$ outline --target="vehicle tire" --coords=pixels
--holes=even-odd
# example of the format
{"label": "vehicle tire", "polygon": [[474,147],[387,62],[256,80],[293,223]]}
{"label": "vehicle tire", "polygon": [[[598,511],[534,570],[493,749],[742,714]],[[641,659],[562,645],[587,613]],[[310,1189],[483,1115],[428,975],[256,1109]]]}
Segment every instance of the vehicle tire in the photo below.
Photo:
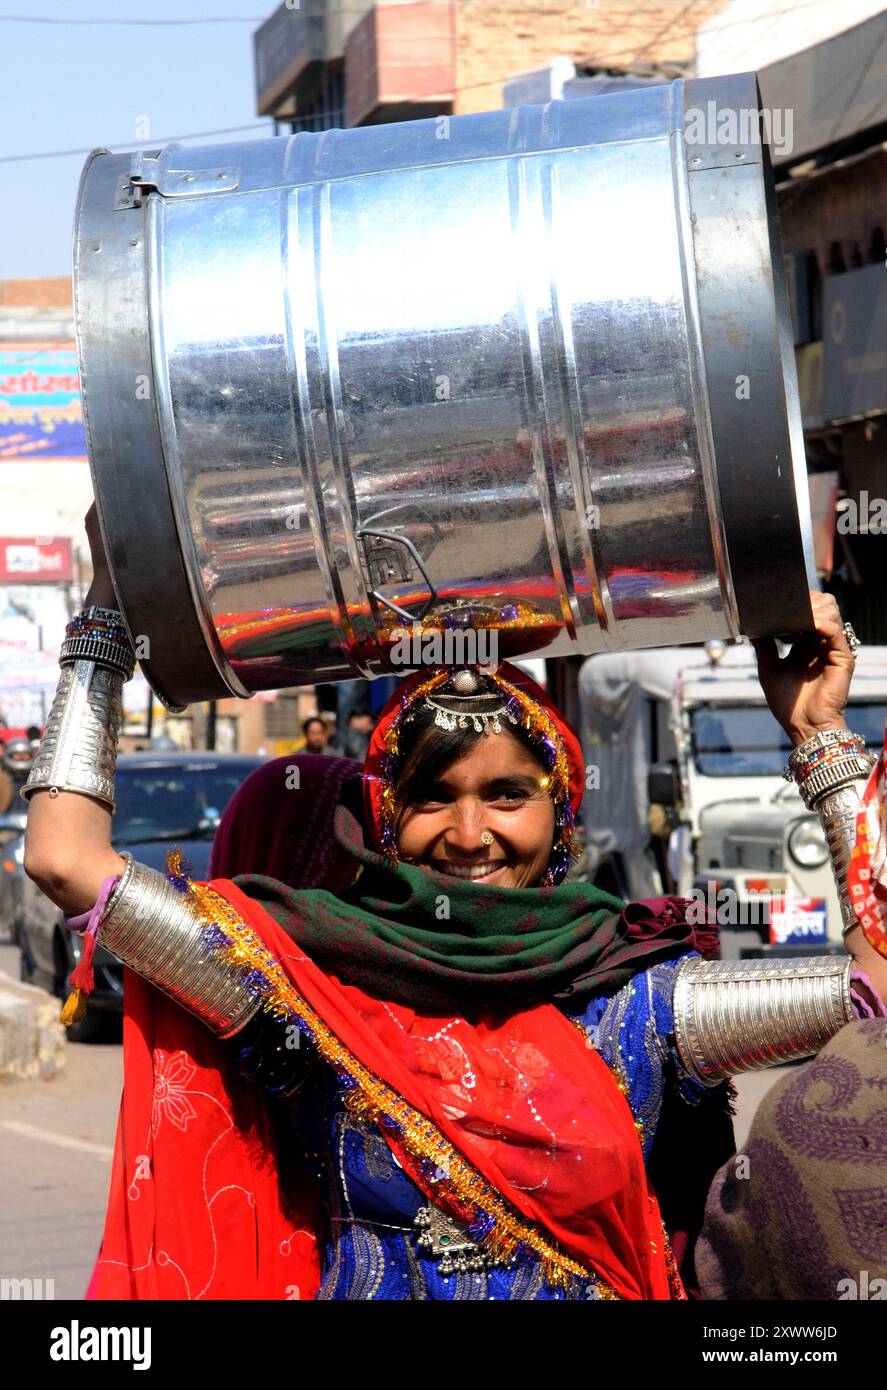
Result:
{"label": "vehicle tire", "polygon": [[[105,1033],[106,1020],[102,1011],[91,1007],[87,1004],[86,1015],[80,1020],[67,1026],[65,1030],[67,1038],[70,1042],[93,1042],[101,1040]],[[63,1004],[70,992],[70,975],[73,970],[73,962],[67,945],[58,932],[55,937],[54,948],[56,963],[56,983],[55,994]]]}

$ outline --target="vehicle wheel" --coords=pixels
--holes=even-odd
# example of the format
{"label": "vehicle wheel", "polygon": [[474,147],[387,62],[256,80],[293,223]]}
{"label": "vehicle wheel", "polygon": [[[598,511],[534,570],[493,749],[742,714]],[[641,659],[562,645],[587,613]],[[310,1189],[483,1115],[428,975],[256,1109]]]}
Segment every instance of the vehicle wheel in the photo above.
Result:
{"label": "vehicle wheel", "polygon": [[[88,1006],[85,1016],[77,1022],[70,1024],[65,1030],[68,1040],[72,1042],[92,1042],[100,1040],[104,1036],[106,1020],[102,1012]],[[55,938],[54,949],[56,961],[56,983],[55,994],[63,1005],[70,992],[70,975],[74,966],[64,941],[58,933]]]}

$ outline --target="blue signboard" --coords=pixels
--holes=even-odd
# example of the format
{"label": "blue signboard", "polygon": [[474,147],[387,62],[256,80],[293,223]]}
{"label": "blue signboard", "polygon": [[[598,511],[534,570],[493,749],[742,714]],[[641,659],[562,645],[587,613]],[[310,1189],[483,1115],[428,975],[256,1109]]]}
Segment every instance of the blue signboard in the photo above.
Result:
{"label": "blue signboard", "polygon": [[82,414],[76,353],[73,346],[49,346],[31,343],[0,349],[0,460],[20,460],[44,458],[86,460],[87,450]]}

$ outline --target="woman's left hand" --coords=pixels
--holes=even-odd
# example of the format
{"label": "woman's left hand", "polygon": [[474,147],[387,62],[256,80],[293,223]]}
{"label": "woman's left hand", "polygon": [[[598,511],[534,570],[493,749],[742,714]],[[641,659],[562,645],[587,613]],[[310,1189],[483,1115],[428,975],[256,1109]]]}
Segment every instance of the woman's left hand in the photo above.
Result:
{"label": "woman's left hand", "polygon": [[758,674],[769,708],[796,746],[818,732],[845,727],[845,712],[855,661],[843,629],[843,623],[835,598],[817,591],[811,591],[811,600],[815,630],[800,637],[785,657],[779,659],[775,639],[761,639],[754,642],[758,663]]}

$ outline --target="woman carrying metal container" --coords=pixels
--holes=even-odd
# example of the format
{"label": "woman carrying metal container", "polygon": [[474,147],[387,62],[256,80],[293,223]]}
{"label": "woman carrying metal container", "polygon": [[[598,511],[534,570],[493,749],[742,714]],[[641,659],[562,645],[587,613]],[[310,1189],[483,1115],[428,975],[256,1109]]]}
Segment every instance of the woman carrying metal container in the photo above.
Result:
{"label": "woman carrying metal container", "polygon": [[[842,722],[854,661],[834,600],[812,594],[816,628],[780,663],[771,643],[758,649],[769,706],[796,744],[790,767],[804,798],[824,818],[846,914],[848,957],[736,962],[711,961],[712,933],[690,926],[678,900],[627,906],[590,885],[565,881],[585,773],[578,741],[543,691],[512,668],[428,668],[406,679],[379,720],[364,770],[364,824],[343,805],[336,814],[336,839],[355,867],[350,888],[301,890],[260,874],[193,884],[175,854],[166,876],[120,855],[111,847],[115,757],[123,684],[135,666],[93,516],[89,523],[95,574],[85,610],[71,624],[62,651],[62,677],[31,777],[25,870],[87,936],[68,1011],[73,1016],[89,986],[89,956],[97,938],[154,987],[126,1020],[124,1093],[140,1091],[145,1124],[122,1124],[95,1292],[100,1298],[677,1299],[687,1295],[669,1235],[682,1228],[668,1180],[690,1172],[695,1122],[725,1101],[725,1079],[734,1071],[815,1053],[859,1008],[871,1012],[887,994],[887,964],[853,918],[844,887],[858,793],[871,762]],[[286,1142],[274,1135],[265,1090],[289,1128]],[[682,1272],[692,1281],[689,1220],[683,1226]],[[698,1195],[724,1155],[723,1131]],[[154,997],[165,1021],[159,1032],[151,1022]],[[298,778],[280,794],[300,797]]]}

